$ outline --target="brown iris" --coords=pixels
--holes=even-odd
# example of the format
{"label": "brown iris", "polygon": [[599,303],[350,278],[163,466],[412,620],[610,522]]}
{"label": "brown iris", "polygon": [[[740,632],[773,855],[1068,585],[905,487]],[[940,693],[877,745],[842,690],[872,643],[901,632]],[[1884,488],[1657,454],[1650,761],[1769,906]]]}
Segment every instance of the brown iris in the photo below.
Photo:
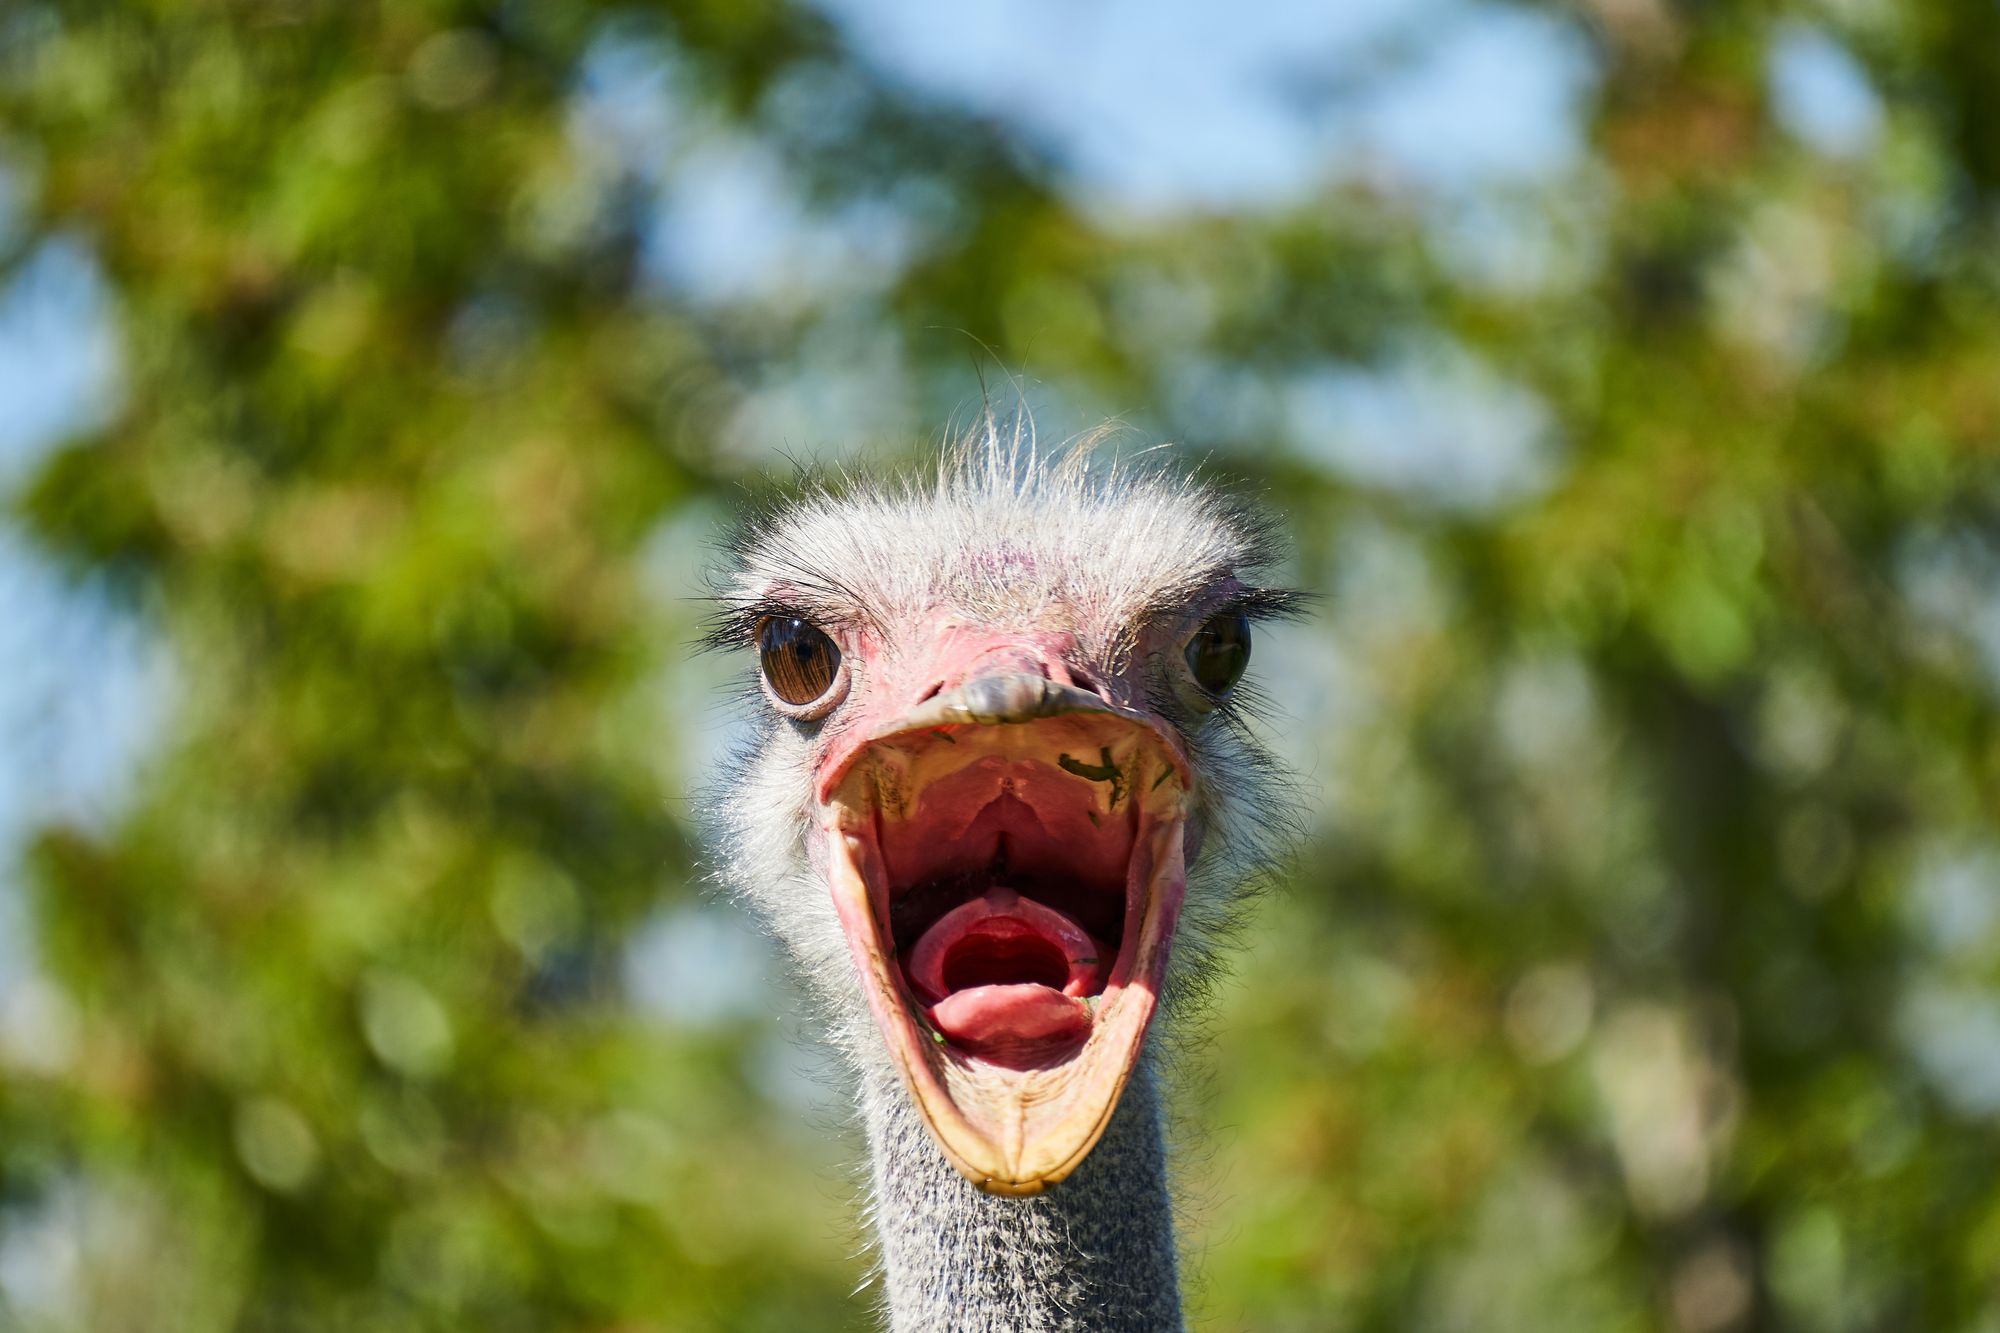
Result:
{"label": "brown iris", "polygon": [[1248,617],[1239,606],[1219,612],[1206,621],[1190,640],[1185,650],[1185,659],[1197,683],[1210,694],[1219,696],[1227,693],[1242,676],[1250,657],[1251,639]]}
{"label": "brown iris", "polygon": [[763,675],[773,693],[783,702],[797,706],[809,705],[823,696],[833,685],[840,662],[840,652],[830,637],[806,620],[795,617],[773,617],[765,620],[759,629],[758,640]]}

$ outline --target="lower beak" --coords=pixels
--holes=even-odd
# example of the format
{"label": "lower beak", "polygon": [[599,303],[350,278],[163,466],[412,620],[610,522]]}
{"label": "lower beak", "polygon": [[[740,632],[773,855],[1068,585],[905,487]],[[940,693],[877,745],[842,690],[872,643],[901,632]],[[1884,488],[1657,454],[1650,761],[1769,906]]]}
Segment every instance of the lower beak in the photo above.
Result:
{"label": "lower beak", "polygon": [[866,848],[834,828],[833,897],[878,1028],[928,1129],[952,1164],[981,1190],[1002,1195],[1034,1195],[1066,1178],[1098,1142],[1138,1061],[1157,1003],[1185,885],[1182,821],[1178,818],[1157,824],[1131,861],[1133,899],[1143,903],[1137,938],[1124,948],[1104,991],[1091,1002],[1088,1034],[1073,1055],[1042,1067],[1012,1069],[959,1049],[921,1021],[922,1010],[882,941],[864,868]]}

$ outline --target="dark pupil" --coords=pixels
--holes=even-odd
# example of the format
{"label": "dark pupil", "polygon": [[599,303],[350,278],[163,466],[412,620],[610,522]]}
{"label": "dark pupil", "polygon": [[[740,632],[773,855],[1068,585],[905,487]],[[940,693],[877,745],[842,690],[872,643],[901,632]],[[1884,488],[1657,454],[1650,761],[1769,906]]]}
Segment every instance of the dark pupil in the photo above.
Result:
{"label": "dark pupil", "polygon": [[1197,682],[1211,694],[1226,693],[1242,675],[1250,657],[1250,633],[1247,615],[1241,609],[1220,612],[1205,623],[1189,643],[1185,656]]}
{"label": "dark pupil", "polygon": [[781,700],[796,705],[809,704],[823,695],[832,684],[839,662],[839,651],[825,634],[805,620],[797,618],[775,618],[766,622],[760,634],[760,649],[763,671],[772,690]]}

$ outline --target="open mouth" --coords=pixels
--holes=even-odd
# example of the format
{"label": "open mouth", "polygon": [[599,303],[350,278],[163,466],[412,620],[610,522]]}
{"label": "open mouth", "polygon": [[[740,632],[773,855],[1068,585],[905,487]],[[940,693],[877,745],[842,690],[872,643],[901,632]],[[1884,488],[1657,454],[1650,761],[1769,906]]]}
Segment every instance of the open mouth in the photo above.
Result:
{"label": "open mouth", "polygon": [[974,1183],[992,1193],[1033,1194],[1066,1177],[1097,1142],[1136,1063],[1156,1003],[1184,890],[1185,771],[1174,747],[1150,723],[1066,688],[1022,718],[978,716],[961,704],[941,701],[859,748],[835,774],[824,804],[834,901],[877,1023],[921,1114],[946,1155]]}

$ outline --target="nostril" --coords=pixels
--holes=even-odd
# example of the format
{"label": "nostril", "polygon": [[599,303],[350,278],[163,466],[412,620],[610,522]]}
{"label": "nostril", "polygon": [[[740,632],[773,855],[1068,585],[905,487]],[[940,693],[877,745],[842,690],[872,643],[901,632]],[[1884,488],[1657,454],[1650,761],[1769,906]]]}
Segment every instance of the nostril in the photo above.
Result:
{"label": "nostril", "polygon": [[1072,669],[1069,673],[1069,683],[1081,690],[1109,702],[1109,696],[1104,686],[1094,675]]}
{"label": "nostril", "polygon": [[918,698],[917,703],[926,702],[941,693],[943,686],[942,682],[935,682]]}

